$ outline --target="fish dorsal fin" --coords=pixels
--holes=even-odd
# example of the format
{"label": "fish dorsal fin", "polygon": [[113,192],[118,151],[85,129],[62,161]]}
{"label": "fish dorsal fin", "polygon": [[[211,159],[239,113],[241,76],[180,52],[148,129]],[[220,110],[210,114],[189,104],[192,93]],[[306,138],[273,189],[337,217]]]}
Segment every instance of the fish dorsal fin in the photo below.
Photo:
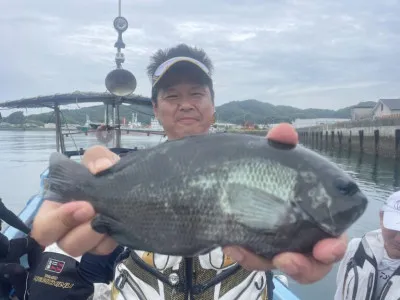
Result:
{"label": "fish dorsal fin", "polygon": [[279,225],[281,220],[283,219],[287,211],[287,204],[285,200],[281,199],[276,196],[256,188],[247,186],[240,184],[230,184],[228,188],[229,202],[225,207],[238,221],[244,225],[261,230],[269,231]]}

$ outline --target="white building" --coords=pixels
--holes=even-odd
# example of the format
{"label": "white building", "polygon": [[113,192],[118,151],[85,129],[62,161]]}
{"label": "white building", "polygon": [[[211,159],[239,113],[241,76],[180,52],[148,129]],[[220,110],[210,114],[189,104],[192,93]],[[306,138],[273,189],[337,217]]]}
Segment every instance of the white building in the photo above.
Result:
{"label": "white building", "polygon": [[341,122],[345,122],[350,121],[350,119],[334,118],[317,118],[313,119],[297,119],[291,124],[296,128],[303,128],[316,126],[323,125],[327,125],[336,123]]}
{"label": "white building", "polygon": [[380,99],[373,109],[372,112],[372,119],[388,117],[393,116],[398,114],[400,118],[400,99]]}
{"label": "white building", "polygon": [[154,131],[164,131],[164,130],[163,126],[159,123],[158,119],[154,117],[154,118],[151,119],[150,129]]}
{"label": "white building", "polygon": [[54,129],[56,128],[56,124],[54,123],[45,123],[44,126],[44,128],[53,128],[51,129],[55,128]]}
{"label": "white building", "polygon": [[372,112],[374,108],[375,105],[371,104],[372,105],[364,104],[360,104],[362,105],[357,105],[352,107],[351,110],[351,120],[357,120],[366,119],[370,119],[372,116]]}

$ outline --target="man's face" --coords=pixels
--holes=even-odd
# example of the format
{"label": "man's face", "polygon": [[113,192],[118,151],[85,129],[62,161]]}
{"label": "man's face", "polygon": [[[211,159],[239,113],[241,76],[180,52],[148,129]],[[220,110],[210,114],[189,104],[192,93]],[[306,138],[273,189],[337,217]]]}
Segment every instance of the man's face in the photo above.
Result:
{"label": "man's face", "polygon": [[390,257],[394,259],[400,259],[400,231],[391,230],[384,227],[383,224],[383,214],[381,211],[380,216],[380,224],[382,231],[382,235],[384,240],[385,246],[385,248],[389,256]]}
{"label": "man's face", "polygon": [[181,82],[160,90],[158,94],[157,105],[153,105],[155,115],[163,126],[169,140],[182,138],[189,135],[202,134],[207,133],[213,122],[214,108],[209,87],[208,86],[194,83]]}

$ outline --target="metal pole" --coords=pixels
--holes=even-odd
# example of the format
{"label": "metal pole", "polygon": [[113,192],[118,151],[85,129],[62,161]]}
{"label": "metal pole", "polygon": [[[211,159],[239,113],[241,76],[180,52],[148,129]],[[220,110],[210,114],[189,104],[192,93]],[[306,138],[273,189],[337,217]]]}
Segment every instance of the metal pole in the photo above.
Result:
{"label": "metal pole", "polygon": [[58,104],[55,104],[54,110],[55,114],[56,124],[56,146],[57,152],[60,152],[60,145],[61,127],[60,116],[60,112]]}
{"label": "metal pole", "polygon": [[120,116],[120,109],[119,111],[120,106],[119,103],[116,107],[117,120],[115,125],[116,133],[116,147],[119,148],[121,147],[121,130],[120,125],[121,127]]}

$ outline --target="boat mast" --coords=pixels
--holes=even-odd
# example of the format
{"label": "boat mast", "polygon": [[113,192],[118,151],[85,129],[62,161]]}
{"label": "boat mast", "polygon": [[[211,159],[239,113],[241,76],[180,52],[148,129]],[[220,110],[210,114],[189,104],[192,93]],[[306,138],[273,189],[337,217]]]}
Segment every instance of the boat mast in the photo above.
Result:
{"label": "boat mast", "polygon": [[130,72],[122,68],[122,64],[125,60],[125,56],[121,51],[121,49],[125,48],[125,44],[122,39],[122,33],[128,29],[128,20],[121,15],[121,0],[119,0],[118,9],[118,17],[115,18],[113,23],[114,27],[118,33],[118,38],[114,46],[118,50],[115,57],[116,69],[110,72],[105,79],[105,84],[108,91],[117,97],[114,102],[113,100],[112,106],[113,126],[116,131],[116,138],[115,147],[119,148],[121,145],[121,126],[119,110],[123,97],[126,97],[133,93],[137,84],[135,76]]}
{"label": "boat mast", "polygon": [[57,152],[59,152],[64,153],[66,149],[65,148],[64,137],[62,133],[62,127],[61,122],[60,111],[58,103],[55,103],[54,109],[56,126],[56,148]]}

